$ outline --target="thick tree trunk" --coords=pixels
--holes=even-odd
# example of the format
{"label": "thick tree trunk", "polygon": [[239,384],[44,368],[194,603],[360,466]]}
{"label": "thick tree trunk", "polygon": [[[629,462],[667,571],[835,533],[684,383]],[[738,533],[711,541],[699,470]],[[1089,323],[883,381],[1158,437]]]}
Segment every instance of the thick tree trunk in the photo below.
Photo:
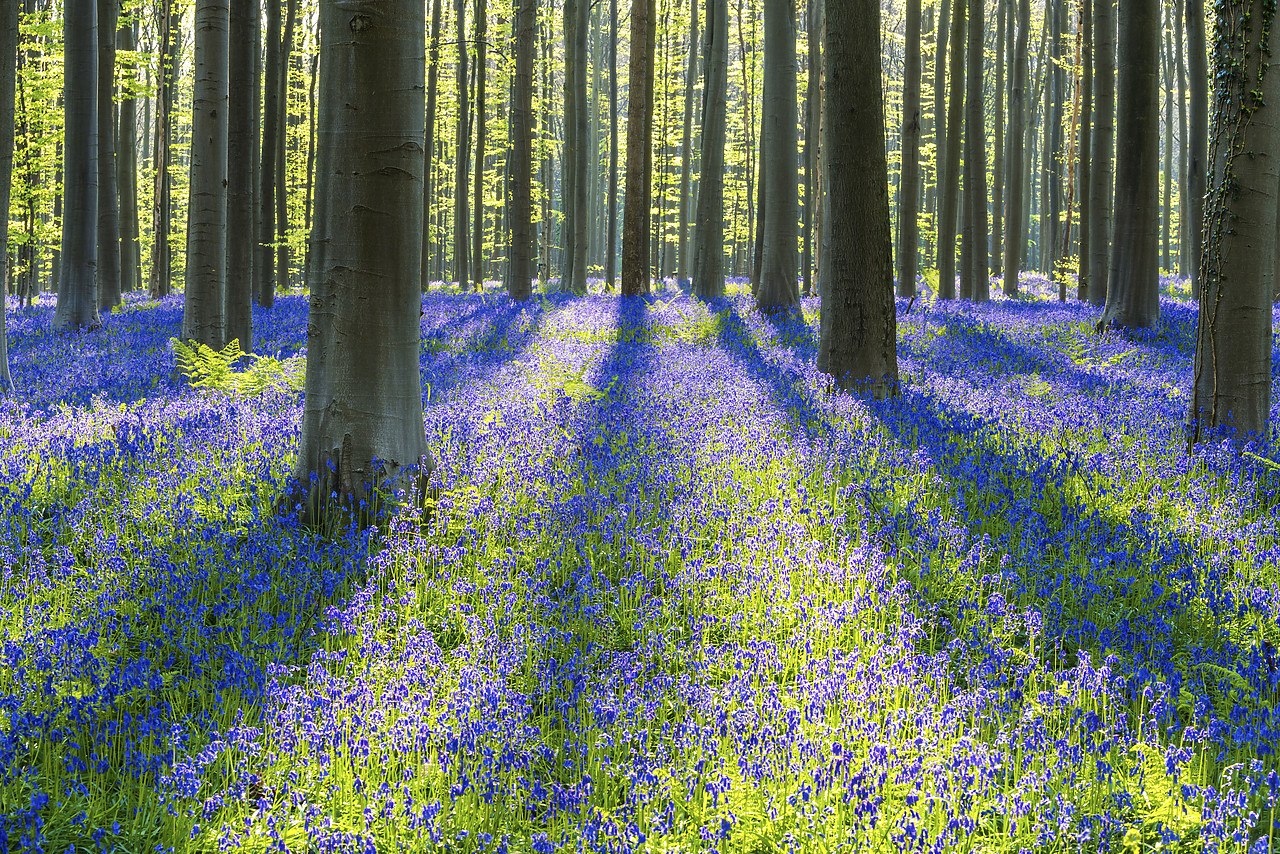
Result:
{"label": "thick tree trunk", "polygon": [[254,118],[258,106],[253,96],[253,86],[259,30],[258,22],[259,8],[257,0],[230,0],[230,21],[227,75],[228,96],[227,109],[227,203],[225,312],[227,341],[238,340],[241,351],[252,352],[252,310],[255,252],[253,171],[247,166],[253,161],[257,143],[254,133]]}
{"label": "thick tree trunk", "polygon": [[[15,130],[15,96],[17,88],[17,52],[19,37],[19,5],[17,0],[5,0],[0,5],[0,210],[9,210],[13,172]],[[14,392],[14,386],[10,373],[7,348],[7,307],[0,311],[0,395]],[[10,276],[8,245],[9,237],[8,216],[0,218],[0,266],[0,282],[8,283]]]}
{"label": "thick tree trunk", "polygon": [[693,119],[693,93],[697,70],[698,26],[698,0],[691,0],[690,7],[689,50],[685,87],[684,118],[681,157],[681,172],[679,210],[679,231],[677,237],[677,283],[684,283],[687,279],[690,266],[687,259],[690,209],[690,192],[692,151],[691,142]]}
{"label": "thick tree trunk", "polygon": [[[141,287],[140,228],[138,211],[137,100],[127,95],[120,100],[117,139],[117,184],[119,200],[121,240],[120,247],[121,287],[122,291],[135,291]],[[119,26],[116,35],[118,50],[133,52],[136,48],[136,19]],[[128,69],[129,74],[136,76],[136,68],[131,65]]]}
{"label": "thick tree trunk", "polygon": [[64,193],[60,275],[54,328],[59,331],[74,331],[99,326],[96,293],[96,234],[98,179],[97,135],[98,59],[96,0],[65,0],[63,28],[64,44]]}
{"label": "thick tree trunk", "polygon": [[765,45],[764,68],[766,95],[762,110],[762,134],[767,137],[768,158],[761,157],[761,168],[767,173],[762,266],[756,304],[764,312],[791,311],[799,306],[798,269],[798,188],[796,167],[798,162],[796,24],[792,0],[765,0]]}
{"label": "thick tree trunk", "polygon": [[423,202],[424,206],[420,289],[423,294],[427,292],[431,278],[431,230],[430,217],[433,189],[433,160],[435,149],[435,131],[438,78],[440,33],[442,13],[442,0],[432,0],[430,46],[428,54],[424,141],[424,155]]}
{"label": "thick tree trunk", "polygon": [[983,2],[972,2],[969,9],[967,57],[968,63],[965,133],[965,187],[964,198],[967,210],[967,226],[964,238],[968,246],[969,264],[967,269],[962,269],[962,293],[970,299],[981,302],[989,300],[988,244],[989,240],[985,115],[983,95],[983,42],[985,34]]}
{"label": "thick tree trunk", "polygon": [[1018,7],[1018,20],[1013,65],[1011,70],[1009,148],[1007,196],[1008,209],[1005,218],[1003,277],[1003,292],[1005,296],[1016,297],[1018,293],[1018,278],[1026,235],[1023,225],[1023,215],[1026,198],[1024,192],[1025,147],[1022,143],[1025,133],[1025,98],[1030,20],[1030,0],[1016,0]]}
{"label": "thick tree trunk", "polygon": [[956,241],[961,143],[959,132],[962,121],[964,52],[962,48],[965,31],[966,0],[953,0],[951,11],[950,99],[948,106],[946,145],[946,159],[941,171],[938,234],[939,281],[937,298],[946,300],[954,299],[956,294]]}
{"label": "thick tree trunk", "polygon": [[1159,323],[1159,114],[1160,0],[1120,0],[1119,8],[1115,200],[1113,246],[1107,303],[1098,328],[1113,325],[1129,328],[1151,328]]}
{"label": "thick tree trunk", "polygon": [[119,8],[117,0],[98,0],[98,129],[99,188],[97,202],[98,279],[97,296],[100,311],[109,311],[121,302],[120,218],[115,141],[115,42]]}
{"label": "thick tree trunk", "polygon": [[227,0],[197,0],[195,12],[195,67],[186,259],[186,281],[181,338],[219,349],[226,343],[225,305],[227,246],[227,191],[229,6]]}
{"label": "thick tree trunk", "polygon": [[728,13],[726,0],[707,0],[704,71],[705,82],[702,121],[699,191],[695,227],[693,275],[694,295],[703,300],[716,299],[724,295],[724,235],[725,213],[723,200],[727,110],[728,74]]}
{"label": "thick tree trunk", "polygon": [[651,0],[632,0],[631,51],[629,66],[626,177],[623,223],[621,293],[625,296],[641,295],[649,291],[649,219],[650,201],[646,171],[650,168],[648,150],[651,144],[650,106],[653,96],[651,79],[652,57],[648,47],[653,12]]}
{"label": "thick tree trunk", "polygon": [[1204,241],[1203,237],[1208,146],[1208,74],[1205,39],[1203,0],[1186,0],[1185,17],[1189,71],[1189,93],[1190,101],[1188,134],[1187,181],[1187,194],[1189,202],[1190,248],[1190,274],[1193,292],[1198,293]]}
{"label": "thick tree trunk", "polygon": [[1189,431],[1190,444],[1205,440],[1213,430],[1224,429],[1267,439],[1272,379],[1272,304],[1276,275],[1277,201],[1280,196],[1280,71],[1273,58],[1280,54],[1272,8],[1260,0],[1228,0],[1218,13],[1223,19],[1238,23],[1227,37],[1219,36],[1220,65],[1229,68],[1215,77],[1215,119],[1211,162],[1221,165],[1207,199]]}
{"label": "thick tree trunk", "polygon": [[534,39],[534,27],[537,15],[537,0],[518,0],[513,24],[515,53],[514,94],[512,109],[512,141],[510,167],[512,177],[510,223],[511,256],[507,271],[507,289],[510,296],[518,300],[528,299],[532,295],[531,272],[534,248],[532,224],[532,106]]}
{"label": "thick tree trunk", "polygon": [[413,485],[421,502],[432,465],[426,442],[419,363],[420,272],[424,106],[424,4],[419,0],[322,0],[315,243],[308,275],[311,292],[305,404],[295,476],[306,499],[303,516],[316,521],[328,513],[327,496],[336,492],[341,502],[358,506],[363,502],[376,517],[407,466],[419,466]]}
{"label": "thick tree trunk", "polygon": [[915,296],[918,240],[919,147],[920,141],[920,0],[907,0],[905,16],[904,73],[902,103],[901,146],[901,166],[899,186],[897,293],[906,299]]}
{"label": "thick tree trunk", "polygon": [[478,293],[483,291],[486,267],[484,251],[484,237],[485,217],[484,194],[485,162],[487,139],[487,97],[486,93],[487,73],[487,9],[486,0],[476,0],[474,25],[476,52],[475,66],[476,82],[476,92],[474,110],[476,133],[474,172],[472,269],[472,280]]}
{"label": "thick tree trunk", "polygon": [[1111,263],[1112,216],[1112,162],[1114,146],[1115,97],[1114,58],[1115,17],[1111,0],[1092,0],[1093,33],[1095,46],[1093,95],[1095,103],[1092,138],[1091,200],[1093,207],[1090,217],[1088,299],[1091,305],[1102,307],[1108,298]]}
{"label": "thick tree trunk", "polygon": [[892,253],[880,55],[880,7],[877,0],[848,0],[831,4],[826,11],[824,42],[828,120],[824,122],[824,173],[829,179],[830,229],[829,263],[824,265],[824,299],[820,345],[826,370],[839,387],[879,400],[899,393]]}

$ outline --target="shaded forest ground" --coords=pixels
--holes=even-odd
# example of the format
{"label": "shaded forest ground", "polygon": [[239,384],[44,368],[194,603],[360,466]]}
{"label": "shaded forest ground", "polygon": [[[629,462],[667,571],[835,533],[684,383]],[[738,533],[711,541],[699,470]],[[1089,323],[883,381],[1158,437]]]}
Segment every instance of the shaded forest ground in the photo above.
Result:
{"label": "shaded forest ground", "polygon": [[[53,336],[50,304],[9,312],[13,369],[22,394],[0,405],[0,639],[0,833],[8,850],[487,850],[957,850],[1264,850],[1276,826],[1280,619],[1280,470],[1267,449],[1215,445],[1187,457],[1183,437],[1195,308],[1166,299],[1164,331],[1146,336],[1092,335],[1093,310],[1041,301],[899,306],[903,396],[875,405],[832,394],[813,364],[817,301],[804,302],[805,323],[769,323],[742,296],[707,306],[670,287],[646,299],[548,296],[517,306],[498,294],[425,296],[422,357],[428,435],[438,463],[439,502],[429,529],[400,520],[380,533],[318,539],[268,511],[293,461],[300,399],[285,383],[257,395],[188,387],[166,342],[179,327],[181,304],[130,302],[93,334]],[[305,300],[289,296],[255,319],[259,351],[290,359],[304,338]]]}

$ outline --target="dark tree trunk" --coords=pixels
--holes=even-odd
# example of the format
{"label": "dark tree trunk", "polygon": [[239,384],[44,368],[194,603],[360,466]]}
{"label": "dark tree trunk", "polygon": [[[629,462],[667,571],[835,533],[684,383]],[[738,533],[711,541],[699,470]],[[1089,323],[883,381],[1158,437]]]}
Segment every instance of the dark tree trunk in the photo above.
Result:
{"label": "dark tree trunk", "polygon": [[693,277],[694,294],[700,299],[709,300],[724,296],[724,235],[725,213],[723,201],[724,183],[724,151],[726,140],[728,78],[728,23],[727,0],[707,0],[706,53],[703,64],[705,81],[702,121],[699,192],[695,226]]}
{"label": "dark tree trunk", "polygon": [[959,180],[961,144],[959,133],[963,115],[962,109],[964,104],[963,85],[964,52],[962,48],[965,31],[966,0],[953,0],[951,13],[950,97],[947,120],[946,158],[940,177],[940,191],[938,235],[939,278],[937,298],[947,300],[955,298],[956,282],[955,272],[957,213],[959,198]]}
{"label": "dark tree trunk", "polygon": [[648,152],[651,143],[652,55],[649,49],[649,32],[652,28],[653,9],[650,0],[632,0],[631,51],[629,66],[626,178],[623,225],[621,292],[623,296],[637,296],[649,291],[649,196],[648,191],[650,162]]}
{"label": "dark tree trunk", "polygon": [[807,0],[809,9],[807,49],[808,71],[804,125],[805,150],[804,155],[804,179],[805,191],[802,242],[802,272],[803,292],[805,296],[812,296],[814,292],[813,280],[814,274],[813,252],[817,209],[821,203],[822,195],[816,187],[820,146],[821,80],[821,34],[818,10],[823,0]]}
{"label": "dark tree trunk", "polygon": [[1022,142],[1025,135],[1025,95],[1030,14],[1030,0],[1018,0],[1018,20],[1013,63],[1011,70],[1009,148],[1007,194],[1008,209],[1006,214],[1003,271],[1003,294],[1009,297],[1017,296],[1022,253],[1026,238],[1023,223],[1023,212],[1025,204],[1025,184],[1023,180],[1025,148]]}
{"label": "dark tree trunk", "polygon": [[1090,217],[1088,291],[1087,297],[1091,305],[1102,307],[1107,301],[1111,264],[1112,218],[1112,161],[1114,146],[1114,115],[1115,101],[1114,56],[1115,18],[1111,0],[1092,0],[1092,12],[1094,44],[1094,110],[1091,148],[1092,160],[1090,197],[1093,207]]}
{"label": "dark tree trunk", "polygon": [[1001,263],[1001,242],[1003,231],[1004,187],[1006,183],[1004,153],[1005,66],[1003,48],[1007,21],[1009,0],[997,0],[997,31],[994,54],[995,76],[994,98],[995,102],[993,159],[991,188],[992,192],[992,220],[988,248],[990,271],[999,272]]}
{"label": "dark tree trunk", "polygon": [[417,0],[322,0],[321,7],[321,49],[315,242],[308,277],[311,291],[305,403],[295,475],[305,498],[304,517],[319,521],[329,512],[328,495],[337,493],[341,503],[366,507],[377,517],[408,466],[418,466],[411,493],[421,503],[432,465],[425,437],[419,358],[420,271],[424,108],[424,3]]}
{"label": "dark tree trunk", "polygon": [[1190,205],[1188,199],[1187,173],[1188,153],[1186,62],[1183,35],[1185,31],[1184,18],[1185,0],[1175,0],[1175,21],[1172,33],[1175,42],[1178,118],[1178,167],[1179,221],[1178,271],[1181,276],[1187,276],[1190,259]]}
{"label": "dark tree trunk", "polygon": [[469,159],[469,109],[467,65],[468,61],[465,18],[465,0],[455,0],[455,15],[457,30],[457,41],[456,84],[459,109],[455,137],[454,212],[453,234],[454,270],[458,286],[465,290],[468,286],[470,266],[469,262],[467,178]]}
{"label": "dark tree trunk", "polygon": [[253,87],[259,31],[259,6],[257,0],[231,0],[228,63],[227,173],[226,296],[225,312],[227,341],[238,340],[241,351],[252,352],[252,310],[255,252],[253,171],[249,166],[253,161],[257,145],[253,120],[258,110]]}
{"label": "dark tree trunk", "polygon": [[476,135],[474,170],[472,270],[472,279],[477,292],[483,292],[486,267],[483,242],[485,221],[484,190],[487,110],[486,95],[487,69],[487,9],[486,0],[476,0],[474,21],[476,54],[475,64],[476,88],[474,115]]}
{"label": "dark tree trunk", "polygon": [[[137,101],[131,96],[125,96],[120,100],[117,138],[117,184],[120,203],[120,219],[121,241],[120,247],[121,287],[122,291],[135,291],[141,287],[140,230],[138,210]],[[118,27],[116,35],[119,50],[133,52],[136,48],[136,20],[132,20]],[[136,68],[130,64],[127,72],[136,77]]]}
{"label": "dark tree trunk", "polygon": [[115,142],[115,101],[114,97],[115,43],[119,8],[117,0],[98,0],[98,105],[97,120],[99,190],[97,200],[98,284],[97,291],[99,311],[108,311],[118,305],[121,299],[121,284],[120,225]]}
{"label": "dark tree trunk", "polygon": [[1090,278],[1091,238],[1093,207],[1092,190],[1092,154],[1093,92],[1094,79],[1093,64],[1092,13],[1086,1],[1082,0],[1079,13],[1082,49],[1081,94],[1081,118],[1079,132],[1080,163],[1078,180],[1080,193],[1080,223],[1077,262],[1077,299],[1084,301],[1088,299]]}
{"label": "dark tree trunk", "polygon": [[433,181],[432,165],[435,148],[435,132],[438,79],[440,33],[442,13],[442,0],[432,0],[432,9],[430,43],[428,58],[424,140],[424,156],[423,203],[424,207],[420,289],[423,294],[427,292],[431,278],[431,235],[430,214],[432,205]]}
{"label": "dark tree trunk", "polygon": [[1187,177],[1187,193],[1190,208],[1189,223],[1191,227],[1190,246],[1190,273],[1193,292],[1198,293],[1203,250],[1204,202],[1207,172],[1208,136],[1208,73],[1205,41],[1203,0],[1186,0],[1185,20],[1186,24],[1190,102],[1188,136]]}
{"label": "dark tree trunk", "polygon": [[260,187],[258,201],[259,254],[256,265],[259,287],[257,297],[259,305],[269,308],[273,305],[276,282],[274,243],[282,237],[276,234],[276,194],[285,190],[277,185],[277,161],[280,137],[283,132],[281,125],[281,80],[283,73],[281,58],[282,0],[265,0],[266,20],[261,150],[259,175]]}
{"label": "dark tree trunk", "polygon": [[617,121],[618,117],[617,82],[617,27],[618,21],[617,0],[610,0],[610,84],[610,132],[607,225],[607,242],[605,270],[605,285],[607,290],[612,291],[614,287],[617,261],[617,229],[618,165],[617,161],[618,141]]}
{"label": "dark tree trunk", "polygon": [[288,0],[286,5],[285,24],[281,46],[278,108],[279,112],[275,163],[276,175],[275,212],[276,220],[275,231],[277,238],[275,257],[277,287],[290,288],[290,249],[288,243],[289,222],[288,217],[288,189],[286,162],[289,74],[298,10],[298,0]]}
{"label": "dark tree trunk", "polygon": [[[951,0],[940,0],[941,4],[935,34],[935,48],[932,80],[934,140],[935,145],[934,158],[934,206],[931,211],[934,215],[933,232],[935,247],[933,257],[934,266],[940,270],[944,262],[941,240],[943,235],[942,220],[942,208],[945,204],[948,137],[946,87],[947,65],[947,50],[950,27]],[[940,294],[942,289],[939,283]]]}
{"label": "dark tree trunk", "polygon": [[63,28],[64,46],[64,193],[60,276],[54,328],[59,331],[74,331],[99,325],[96,295],[96,236],[98,177],[97,135],[98,59],[96,0],[65,0]]}
{"label": "dark tree trunk", "polygon": [[985,115],[983,95],[983,42],[985,34],[983,2],[976,0],[969,7],[967,58],[968,62],[965,132],[965,187],[964,198],[967,211],[967,226],[964,239],[968,246],[969,266],[962,270],[962,292],[967,298],[982,302],[989,300],[988,247],[989,239]]}
{"label": "dark tree trunk", "polygon": [[824,368],[840,388],[880,400],[898,393],[895,305],[893,295],[893,268],[879,38],[881,9],[877,0],[848,0],[832,3],[826,11],[824,38],[827,119],[823,127],[824,174],[829,182],[830,232],[829,262],[823,264],[825,296],[830,295],[821,315],[821,340]]}
{"label": "dark tree trunk", "polygon": [[687,279],[690,266],[687,259],[690,209],[690,192],[692,151],[691,142],[693,119],[693,93],[697,70],[698,24],[698,0],[691,0],[690,11],[689,50],[686,78],[683,133],[681,155],[681,172],[679,210],[679,229],[677,237],[677,282],[683,284]]}
{"label": "dark tree trunk", "polygon": [[762,140],[769,140],[762,148],[761,167],[765,179],[762,265],[756,303],[761,312],[794,311],[799,305],[798,272],[798,188],[796,167],[798,162],[796,24],[791,0],[765,0],[765,54],[764,59],[765,97],[762,109]]}
{"label": "dark tree trunk", "polygon": [[[17,50],[19,38],[19,5],[17,0],[6,0],[0,7],[0,210],[9,210],[13,172],[15,130],[15,100],[17,72]],[[7,310],[0,310],[0,395],[13,392],[14,386],[10,373],[7,349]],[[8,253],[9,225],[7,216],[0,219],[0,281],[7,284],[10,277],[9,257]]]}
{"label": "dark tree trunk", "polygon": [[899,187],[898,236],[898,266],[897,287],[898,295],[907,298],[916,294],[916,274],[918,243],[918,206],[920,119],[920,0],[906,0],[901,143],[901,167]]}
{"label": "dark tree trunk", "polygon": [[511,298],[519,300],[528,299],[533,291],[530,277],[534,248],[532,221],[532,105],[534,38],[534,27],[537,15],[537,0],[518,0],[513,24],[515,51],[514,95],[512,107],[512,143],[510,169],[512,175],[510,222],[511,257],[507,272],[507,288]]}

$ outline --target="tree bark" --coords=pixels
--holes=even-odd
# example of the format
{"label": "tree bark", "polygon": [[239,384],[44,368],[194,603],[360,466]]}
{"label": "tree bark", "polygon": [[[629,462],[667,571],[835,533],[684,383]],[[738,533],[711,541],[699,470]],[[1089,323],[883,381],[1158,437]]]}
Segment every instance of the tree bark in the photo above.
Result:
{"label": "tree bark", "polygon": [[915,296],[918,240],[919,145],[920,141],[920,0],[906,0],[901,140],[901,165],[899,185],[897,293],[906,299]]}
{"label": "tree bark", "polygon": [[1184,22],[1185,0],[1175,0],[1175,20],[1172,32],[1175,43],[1178,115],[1178,161],[1179,227],[1178,271],[1181,276],[1187,276],[1190,257],[1190,209],[1187,180],[1188,146],[1186,66],[1184,42],[1185,26]]}
{"label": "tree bark", "polygon": [[1208,148],[1208,72],[1205,40],[1203,0],[1186,0],[1185,21],[1186,25],[1190,100],[1188,138],[1187,193],[1189,201],[1191,233],[1190,246],[1191,257],[1190,274],[1193,293],[1199,293],[1204,239],[1205,198]]}
{"label": "tree bark", "polygon": [[56,331],[75,331],[99,326],[96,293],[96,232],[98,181],[97,132],[97,97],[98,57],[96,0],[65,0],[63,25],[65,74],[63,94],[64,114],[64,185],[60,275],[54,325]]}
{"label": "tree bark", "polygon": [[1260,0],[1227,0],[1219,8],[1218,54],[1215,58],[1215,118],[1211,162],[1217,164],[1215,182],[1207,197],[1189,431],[1192,446],[1219,430],[1234,431],[1241,439],[1251,435],[1267,442],[1272,380],[1272,299],[1276,280],[1277,201],[1280,193],[1280,70],[1271,58],[1280,55],[1280,37],[1276,36],[1275,8]]}
{"label": "tree bark", "polygon": [[756,299],[757,307],[764,312],[793,311],[799,306],[798,269],[798,188],[796,167],[798,162],[796,24],[792,0],[765,0],[765,45],[764,68],[766,95],[762,110],[762,139],[767,137],[768,158],[760,157],[767,187],[764,209],[763,254],[759,288]]}
{"label": "tree bark", "polygon": [[279,87],[277,149],[275,161],[276,177],[275,211],[277,243],[275,251],[276,275],[277,286],[283,289],[290,288],[290,248],[288,244],[289,223],[288,214],[288,187],[286,152],[288,112],[288,94],[290,86],[290,64],[293,47],[298,9],[298,0],[289,0],[286,4],[285,24],[281,46]]}
{"label": "tree bark", "polygon": [[651,144],[650,105],[653,98],[651,69],[652,63],[648,37],[653,12],[651,0],[632,0],[631,49],[629,68],[626,174],[623,226],[621,292],[623,296],[637,296],[649,291],[649,212],[648,177],[645,172],[650,166],[648,151]]}
{"label": "tree bark", "polygon": [[1091,147],[1092,161],[1090,196],[1093,207],[1090,217],[1088,299],[1091,305],[1102,307],[1108,298],[1111,263],[1112,216],[1112,164],[1114,144],[1115,85],[1114,74],[1114,51],[1115,19],[1111,0],[1092,0],[1092,13],[1095,48],[1093,93],[1095,102]]}
{"label": "tree bark", "polygon": [[1078,142],[1080,153],[1078,182],[1080,194],[1080,221],[1077,263],[1077,299],[1083,301],[1088,299],[1089,290],[1091,249],[1090,245],[1093,209],[1092,188],[1092,161],[1093,85],[1094,81],[1093,62],[1092,13],[1087,0],[1080,0],[1079,15],[1082,55],[1082,69],[1080,77],[1081,93],[1081,117]]}
{"label": "tree bark", "polygon": [[272,308],[276,284],[274,245],[279,238],[276,232],[276,193],[285,191],[276,185],[277,175],[278,140],[283,131],[281,127],[281,78],[282,0],[265,0],[266,19],[261,150],[259,176],[260,187],[258,199],[260,206],[258,217],[259,241],[256,269],[258,282],[257,302],[263,307]]}
{"label": "tree bark", "polygon": [[1159,323],[1159,255],[1158,232],[1159,204],[1159,114],[1160,0],[1120,0],[1119,7],[1115,201],[1115,220],[1112,257],[1106,306],[1098,328],[1114,325],[1129,328],[1151,328]]}
{"label": "tree bark", "polygon": [[[935,34],[935,49],[932,82],[935,155],[934,170],[935,201],[932,211],[934,216],[933,229],[935,247],[933,255],[934,266],[940,270],[943,263],[942,228],[942,208],[945,204],[948,143],[947,103],[946,96],[947,52],[950,27],[951,0],[940,0],[940,9]],[[939,277],[939,294],[942,290],[941,281]],[[953,247],[947,247],[953,256]]]}
{"label": "tree bark", "polygon": [[306,390],[295,476],[305,497],[303,517],[319,522],[333,509],[327,497],[336,492],[341,503],[361,506],[377,517],[409,466],[417,466],[411,492],[421,503],[432,466],[426,441],[419,363],[419,290],[422,217],[421,173],[423,166],[425,9],[422,0],[322,0],[315,243],[311,258]]}
{"label": "tree bark", "polygon": [[511,259],[507,272],[509,296],[518,300],[528,299],[532,295],[531,271],[534,247],[532,224],[532,107],[534,30],[537,14],[537,0],[518,0],[513,24],[515,51],[514,96],[512,107],[512,142],[510,168],[512,176],[510,222]]}
{"label": "tree bark", "polygon": [[717,299],[724,294],[724,152],[726,140],[728,75],[728,21],[727,0],[707,0],[707,22],[705,38],[703,126],[701,136],[700,176],[694,240],[693,289],[696,297],[703,300]]}
{"label": "tree bark", "polygon": [[992,193],[992,220],[988,248],[990,271],[998,273],[1001,263],[1001,241],[1003,230],[1004,187],[1006,183],[1004,153],[1004,108],[1005,88],[1004,39],[1007,22],[1009,0],[997,0],[997,31],[994,54],[995,76],[994,98],[995,102],[994,119],[994,139],[991,189]]}
{"label": "tree bark", "polygon": [[961,142],[959,134],[963,113],[963,68],[964,52],[962,48],[965,31],[966,0],[953,0],[951,11],[950,97],[946,125],[946,158],[939,180],[941,185],[939,206],[938,243],[939,274],[937,298],[947,300],[955,298],[956,284],[955,260]]}
{"label": "tree bark", "polygon": [[473,212],[472,281],[477,292],[483,291],[486,268],[484,249],[484,237],[485,217],[484,194],[485,162],[487,139],[487,97],[486,93],[487,73],[487,0],[476,0],[474,25],[476,52],[475,66],[476,88],[474,111],[475,127],[475,150]]}
{"label": "tree bark", "polygon": [[826,369],[838,387],[880,400],[898,394],[898,374],[892,252],[880,54],[880,7],[877,0],[848,0],[831,4],[826,11],[824,42],[828,120],[823,123],[824,174],[829,182],[830,226],[829,264],[823,264],[825,288],[820,345]]}
{"label": "tree bark", "polygon": [[197,0],[195,11],[195,67],[186,258],[186,280],[181,338],[219,349],[226,343],[225,307],[227,246],[227,193],[229,4],[227,0]]}
{"label": "tree bark", "polygon": [[423,294],[427,292],[431,278],[431,228],[430,217],[433,189],[433,160],[435,149],[435,132],[438,79],[440,33],[442,13],[442,0],[432,0],[432,10],[429,53],[428,52],[424,140],[424,159],[423,200],[424,207],[420,289]]}
{"label": "tree bark", "polygon": [[119,8],[117,0],[98,0],[98,106],[97,119],[99,192],[97,200],[98,282],[97,294],[100,311],[109,311],[121,302],[121,287],[120,223],[115,142],[115,42]]}
{"label": "tree bark", "polygon": [[1018,293],[1018,278],[1026,236],[1023,227],[1023,213],[1025,202],[1023,174],[1024,168],[1025,147],[1022,143],[1025,133],[1025,98],[1030,20],[1030,0],[1018,0],[1018,22],[1014,53],[1014,62],[1011,70],[1009,147],[1007,199],[1008,209],[1005,219],[1005,232],[1003,274],[1003,292],[1005,296],[1016,297]]}
{"label": "tree bark", "polygon": [[[19,5],[17,0],[7,0],[0,4],[0,210],[8,211],[11,199],[11,180],[13,176],[15,130],[15,98],[17,87],[17,53],[19,38]],[[7,349],[7,306],[0,313],[0,395],[14,392],[15,388],[11,377]],[[9,223],[7,216],[0,218],[0,273],[0,282],[8,283],[10,276],[8,245],[9,237]]]}
{"label": "tree bark", "polygon": [[455,278],[460,289],[467,289],[469,280],[469,251],[467,182],[469,158],[469,110],[467,66],[468,62],[464,0],[455,0],[455,15],[457,30],[456,88],[459,108],[455,138],[454,223],[453,233]]}
{"label": "tree bark", "polygon": [[805,149],[804,154],[804,179],[805,193],[802,229],[802,273],[803,295],[812,296],[814,292],[813,279],[815,272],[813,260],[814,237],[817,209],[821,203],[822,195],[816,186],[820,143],[820,114],[821,106],[820,83],[822,71],[821,52],[821,34],[818,11],[822,0],[807,0],[809,10],[807,48],[808,70],[804,126]]}
{"label": "tree bark", "polygon": [[[120,247],[121,291],[137,291],[141,286],[140,227],[138,211],[137,100],[127,93],[120,101],[117,140],[117,184],[120,203],[120,219],[121,241]],[[118,50],[133,52],[136,48],[136,33],[137,23],[135,18],[118,27],[116,37]],[[127,72],[136,78],[136,66],[130,65]]]}
{"label": "tree bark", "polygon": [[691,140],[693,120],[693,98],[697,69],[698,25],[698,0],[690,0],[689,50],[685,88],[684,119],[681,155],[681,172],[679,214],[679,232],[677,236],[677,282],[683,284],[687,279],[690,266],[687,259],[690,209],[691,153]]}
{"label": "tree bark", "polygon": [[252,310],[255,252],[253,171],[250,167],[258,144],[254,131],[254,119],[258,108],[253,89],[259,33],[259,6],[257,0],[230,0],[227,77],[228,98],[227,105],[226,272],[225,295],[226,340],[238,340],[241,351],[252,352]]}
{"label": "tree bark", "polygon": [[988,199],[986,165],[986,136],[983,91],[984,27],[984,5],[976,0],[969,7],[967,58],[968,62],[965,133],[966,137],[965,151],[966,157],[964,197],[968,215],[965,239],[969,248],[969,266],[960,273],[969,283],[962,282],[962,292],[969,298],[983,303],[989,299],[988,245],[989,241]]}

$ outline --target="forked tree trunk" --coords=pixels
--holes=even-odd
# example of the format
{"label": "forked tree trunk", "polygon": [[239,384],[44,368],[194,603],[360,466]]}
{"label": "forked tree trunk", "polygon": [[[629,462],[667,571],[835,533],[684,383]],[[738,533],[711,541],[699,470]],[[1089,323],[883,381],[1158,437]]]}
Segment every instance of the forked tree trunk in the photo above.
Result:
{"label": "forked tree trunk", "polygon": [[695,227],[693,275],[694,296],[704,300],[716,299],[724,295],[724,269],[723,265],[725,212],[723,200],[724,188],[724,152],[726,141],[728,74],[728,19],[727,0],[707,0],[707,23],[705,37],[704,77],[705,81],[702,121],[699,191]]}
{"label": "forked tree trunk", "polygon": [[65,0],[63,28],[64,44],[64,184],[60,276],[54,328],[59,331],[76,331],[99,326],[96,296],[96,237],[98,174],[97,139],[97,0]]}
{"label": "forked tree trunk", "polygon": [[537,14],[537,0],[518,0],[513,24],[515,51],[514,95],[512,107],[512,142],[510,168],[512,177],[510,222],[511,258],[507,271],[509,296],[518,300],[528,299],[532,294],[531,269],[533,258],[532,202],[532,107],[534,30]]}
{"label": "forked tree trunk", "polygon": [[388,492],[402,482],[407,466],[418,466],[413,482],[405,484],[420,503],[432,467],[425,434],[419,360],[420,271],[424,108],[424,3],[420,0],[322,0],[315,237],[308,277],[311,292],[305,402],[295,475],[304,499],[303,517],[319,521],[332,509],[326,498],[336,492],[341,503],[369,503],[372,516],[380,515]]}
{"label": "forked tree trunk", "polygon": [[878,0],[843,0],[827,7],[824,34],[827,118],[823,127],[824,174],[829,182],[830,226],[829,262],[823,264],[824,297],[830,298],[821,315],[821,341],[824,368],[840,388],[878,399],[898,394],[895,305],[893,295],[893,269],[879,39],[880,7]]}
{"label": "forked tree trunk", "polygon": [[1226,429],[1267,439],[1272,379],[1272,304],[1276,274],[1277,198],[1280,193],[1280,72],[1274,57],[1280,56],[1280,37],[1264,0],[1228,0],[1218,13],[1226,20],[1242,22],[1218,42],[1225,71],[1215,78],[1215,119],[1211,162],[1215,163],[1215,181],[1207,200],[1189,429],[1191,445],[1207,438],[1213,430]]}
{"label": "forked tree trunk", "polygon": [[115,100],[114,96],[115,44],[119,8],[118,0],[98,0],[98,127],[99,189],[97,201],[98,279],[97,295],[100,311],[108,311],[119,304],[121,297],[120,217],[115,142]]}

